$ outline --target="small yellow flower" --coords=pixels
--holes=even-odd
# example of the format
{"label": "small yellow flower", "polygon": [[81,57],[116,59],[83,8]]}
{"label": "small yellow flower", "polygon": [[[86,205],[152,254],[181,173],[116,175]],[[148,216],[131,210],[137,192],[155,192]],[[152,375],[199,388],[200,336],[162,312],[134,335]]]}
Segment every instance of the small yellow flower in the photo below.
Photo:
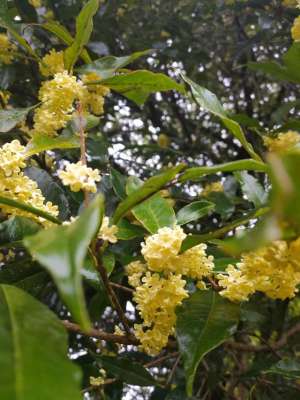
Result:
{"label": "small yellow flower", "polygon": [[[2,108],[2,104],[4,108],[7,104],[11,95],[11,93],[7,91],[1,90],[0,91],[0,97],[1,101],[0,104],[0,108]],[[1,55],[0,57],[1,59]]]}
{"label": "small yellow flower", "polygon": [[35,110],[34,119],[34,133],[51,136],[55,136],[59,130],[65,127],[68,121],[72,118],[72,114],[74,110],[74,104],[75,100],[83,101],[87,94],[88,93],[82,82],[77,80],[75,76],[69,75],[66,71],[55,74],[53,79],[43,83],[39,91],[39,99],[43,104]]}
{"label": "small yellow flower", "polygon": [[234,267],[230,264],[226,270],[227,274],[218,274],[219,285],[225,289],[219,293],[233,301],[245,301],[252,294],[256,291],[262,292],[272,299],[282,299],[293,298],[298,291],[297,287],[300,283],[300,259],[299,255],[300,245],[300,238],[290,243],[283,241],[275,241],[269,245],[255,251],[244,254],[242,256],[241,262]]}
{"label": "small yellow flower", "polygon": [[283,0],[283,6],[288,7],[298,7],[296,6],[300,3],[296,0]]}
{"label": "small yellow flower", "polygon": [[162,133],[162,134],[159,135],[157,140],[158,146],[162,148],[166,148],[168,147],[170,143],[170,139],[167,135]]}
{"label": "small yellow flower", "polygon": [[90,384],[93,386],[100,386],[104,384],[106,376],[106,371],[104,369],[100,369],[99,372],[100,376],[99,377],[95,377],[91,376],[90,379]]}
{"label": "small yellow flower", "polygon": [[116,235],[118,231],[118,227],[115,225],[113,225],[109,226],[109,219],[106,215],[105,217],[104,215],[101,227],[98,234],[98,237],[105,241],[109,241],[111,243],[116,243],[118,239],[117,239]]}
{"label": "small yellow flower", "polygon": [[300,40],[300,16],[298,16],[294,21],[294,23],[291,29],[291,34],[294,41],[299,42]]}
{"label": "small yellow flower", "polygon": [[38,8],[42,6],[42,4],[41,0],[29,0],[29,2],[34,8]]}
{"label": "small yellow flower", "polygon": [[[27,177],[21,170],[26,167],[24,152],[25,149],[18,140],[13,140],[12,142],[4,144],[0,149],[0,195],[7,197],[13,200],[19,201],[37,208],[54,216],[58,216],[58,207],[50,202],[45,202],[45,199],[36,182]],[[50,226],[52,223],[27,211],[22,210],[3,204],[0,207],[2,212],[8,215],[18,215],[28,217],[46,226]]]}
{"label": "small yellow flower", "polygon": [[300,142],[300,135],[298,132],[294,131],[288,131],[283,133],[279,133],[276,138],[268,137],[264,137],[264,143],[270,152],[281,153],[287,152],[295,146]]}
{"label": "small yellow flower", "polygon": [[7,35],[3,33],[0,33],[0,62],[4,63],[5,64],[11,64],[13,60],[13,54],[17,49],[15,45],[9,41],[9,39]]}
{"label": "small yellow flower", "polygon": [[218,181],[220,182],[217,182],[207,183],[201,193],[201,194],[203,197],[207,197],[210,193],[215,192],[223,192],[224,190],[224,188],[222,182]]}
{"label": "small yellow flower", "polygon": [[64,65],[64,55],[63,51],[61,51],[57,52],[57,51],[53,49],[46,55],[45,55],[39,64],[40,71],[43,76],[47,77],[53,75],[57,73],[61,73],[65,70]]}
{"label": "small yellow flower", "polygon": [[80,161],[76,163],[71,163],[67,164],[65,170],[58,171],[58,176],[62,181],[65,186],[70,186],[72,191],[77,192],[83,190],[94,193],[97,191],[96,182],[99,182],[101,179],[98,169],[94,169],[90,168],[85,165]]}
{"label": "small yellow flower", "polygon": [[101,80],[101,76],[94,72],[90,72],[90,73],[83,75],[82,80],[88,89],[88,93],[85,98],[85,104],[91,108],[92,113],[97,114],[95,115],[100,115],[104,113],[104,97],[110,93],[110,89],[104,85],[98,84],[88,84],[88,83]]}
{"label": "small yellow flower", "polygon": [[177,226],[173,229],[168,227],[160,228],[157,233],[153,235],[146,238],[145,243],[142,243],[142,248],[141,252],[143,255],[150,269],[154,271],[161,271],[164,265],[170,260],[174,257],[177,256],[180,250],[182,242],[186,237],[186,235],[180,226]]}

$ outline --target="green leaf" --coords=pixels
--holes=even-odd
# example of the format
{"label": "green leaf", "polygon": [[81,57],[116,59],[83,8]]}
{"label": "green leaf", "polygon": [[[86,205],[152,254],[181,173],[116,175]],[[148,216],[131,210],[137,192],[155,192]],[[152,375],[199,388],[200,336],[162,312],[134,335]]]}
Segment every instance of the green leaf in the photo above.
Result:
{"label": "green leaf", "polygon": [[33,214],[41,217],[56,224],[61,224],[61,221],[52,215],[46,212],[34,207],[20,201],[17,201],[4,196],[0,196],[0,210],[1,208],[1,204],[7,205]]}
{"label": "green leaf", "polygon": [[103,199],[98,195],[89,206],[75,222],[67,226],[63,226],[52,228],[25,239],[24,243],[34,258],[40,262],[52,276],[60,292],[62,298],[69,309],[73,317],[81,326],[85,330],[89,329],[90,324],[85,305],[84,296],[81,280],[81,271],[88,248],[91,241],[98,231],[103,215]]}
{"label": "green leaf", "polygon": [[8,244],[14,242],[20,241],[27,236],[32,235],[38,232],[42,228],[38,224],[31,220],[27,218],[18,216],[10,217],[7,221],[0,223],[0,246],[3,247]]}
{"label": "green leaf", "polygon": [[4,133],[8,132],[25,119],[29,111],[32,110],[35,106],[31,107],[25,108],[19,108],[4,110],[0,110],[0,133]]}
{"label": "green leaf", "polygon": [[236,327],[239,317],[239,306],[223,298],[214,291],[209,290],[205,291],[197,291],[191,295],[188,299],[184,300],[182,305],[177,312],[177,318],[176,331],[180,352],[183,358],[186,378],[187,395],[192,395],[193,385],[194,379],[198,365],[206,354],[221,344],[232,335]]}
{"label": "green leaf", "polygon": [[21,36],[20,31],[20,26],[17,25],[11,18],[9,14],[9,12],[6,0],[2,0],[1,4],[0,5],[0,26],[8,30],[10,33],[21,46],[30,54],[35,58],[39,60],[39,58],[35,52],[26,40]]}
{"label": "green leaf", "polygon": [[166,227],[164,226],[173,227],[176,222],[175,214],[173,209],[168,202],[158,194],[153,195],[153,196],[139,204],[132,209],[132,213],[136,218],[149,232],[153,234],[157,232],[159,228]]}
{"label": "green leaf", "polygon": [[146,233],[144,229],[140,226],[131,223],[125,219],[121,219],[117,224],[118,228],[117,237],[120,240],[129,240],[133,239],[137,237],[143,237]]}
{"label": "green leaf", "polygon": [[[45,29],[54,34],[66,44],[70,46],[73,43],[74,39],[67,29],[57,21],[49,21],[44,24],[39,25]],[[85,63],[89,63],[92,61],[86,49],[83,49],[80,55],[80,56]]]}
{"label": "green leaf", "polygon": [[64,56],[65,66],[68,71],[72,70],[73,66],[82,52],[83,48],[88,42],[90,37],[93,30],[93,17],[96,13],[99,7],[99,0],[89,0],[84,6],[76,19],[76,34],[74,40],[72,44],[65,52]]}
{"label": "green leaf", "polygon": [[158,191],[175,177],[185,166],[184,164],[180,164],[175,167],[169,169],[162,173],[157,175],[150,178],[138,189],[134,191],[121,202],[118,206],[114,214],[113,223],[117,224],[121,217],[125,215],[128,211],[141,202],[153,194]]}
{"label": "green leaf", "polygon": [[81,375],[80,370],[67,358],[67,335],[59,319],[44,305],[20,289],[12,286],[0,285],[0,346],[1,350],[0,365],[1,370],[0,379],[0,399],[15,400],[49,400],[54,398],[78,400],[82,398],[80,391],[80,383]]}
{"label": "green leaf", "polygon": [[109,87],[113,90],[133,101],[138,105],[142,105],[147,99],[150,94],[156,92],[174,90],[184,93],[185,91],[183,86],[167,76],[160,73],[155,73],[145,70],[140,70],[132,72],[118,75],[101,81],[101,84]]}
{"label": "green leaf", "polygon": [[29,157],[35,154],[45,151],[57,149],[65,149],[78,148],[80,145],[78,136],[67,134],[63,134],[57,137],[53,137],[42,135],[34,135],[27,145],[25,152],[26,156]]}
{"label": "green leaf", "polygon": [[202,177],[206,175],[214,174],[218,172],[229,172],[241,170],[251,170],[261,172],[268,172],[268,165],[262,162],[250,159],[242,160],[230,162],[213,166],[203,167],[195,167],[186,169],[184,173],[179,177],[179,182],[184,182],[188,180],[198,180]]}
{"label": "green leaf", "polygon": [[273,209],[275,214],[280,216],[282,220],[284,220],[287,225],[290,224],[290,227],[294,227],[296,230],[300,230],[300,176],[299,172],[300,164],[300,150],[296,148],[292,151],[282,155],[270,154],[269,159],[272,169],[271,177],[272,185],[271,200]]}
{"label": "green leaf", "polygon": [[51,175],[44,170],[40,168],[34,167],[30,167],[25,169],[25,173],[28,177],[37,182],[38,186],[46,200],[46,201],[50,201],[57,206],[60,211],[59,215],[60,219],[65,220],[69,218],[70,214],[69,203],[64,191],[55,181]]}
{"label": "green leaf", "polygon": [[267,370],[263,372],[267,373],[276,374],[292,379],[299,379],[300,377],[300,361],[296,359],[285,359],[281,360],[270,368]]}
{"label": "green leaf", "polygon": [[108,276],[113,272],[115,265],[115,256],[112,252],[108,251],[107,251],[103,254],[102,258],[103,264],[107,272]]}
{"label": "green leaf", "polygon": [[129,359],[119,357],[99,356],[95,356],[95,357],[106,371],[110,373],[117,378],[124,382],[131,385],[144,386],[153,386],[157,384],[151,374],[140,364]]}
{"label": "green leaf", "polygon": [[134,191],[138,189],[143,185],[143,181],[139,178],[135,176],[129,176],[126,183],[126,194],[129,195]]}
{"label": "green leaf", "polygon": [[113,168],[111,168],[111,175],[110,173],[111,179],[111,183],[114,191],[117,196],[121,199],[125,199],[126,197],[126,192],[125,188],[126,182],[126,177],[123,175],[117,170]]}
{"label": "green leaf", "polygon": [[262,207],[266,203],[268,195],[267,193],[257,179],[252,176],[245,171],[241,171],[243,172],[236,172],[235,175],[239,182],[240,182],[242,191],[245,196],[246,196],[248,200],[252,202],[256,208]]}
{"label": "green leaf", "polygon": [[85,74],[91,72],[97,73],[102,79],[106,79],[114,76],[117,71],[122,68],[131,63],[137,59],[151,52],[151,50],[144,50],[146,51],[135,52],[128,56],[119,57],[111,56],[106,56],[96,60],[89,64],[87,64],[77,69],[78,73]]}
{"label": "green leaf", "polygon": [[215,206],[214,203],[208,201],[202,200],[203,201],[199,201],[193,202],[185,206],[179,210],[176,217],[178,225],[183,225],[195,220],[197,220],[202,217],[206,215],[211,211],[214,210]]}
{"label": "green leaf", "polygon": [[300,72],[299,68],[300,58],[300,43],[295,42],[283,56],[283,65],[280,65],[279,63],[271,61],[257,62],[252,62],[248,63],[248,67],[252,70],[262,72],[269,75],[277,80],[283,81],[287,81],[295,83],[300,83]]}
{"label": "green leaf", "polygon": [[210,112],[221,119],[223,123],[233,134],[240,142],[244,148],[252,158],[258,161],[261,161],[260,155],[256,154],[251,144],[247,140],[241,127],[237,122],[229,118],[226,112],[214,93],[213,93],[197,84],[188,78],[184,76],[182,76],[185,82],[190,86],[192,94],[196,102],[201,107]]}

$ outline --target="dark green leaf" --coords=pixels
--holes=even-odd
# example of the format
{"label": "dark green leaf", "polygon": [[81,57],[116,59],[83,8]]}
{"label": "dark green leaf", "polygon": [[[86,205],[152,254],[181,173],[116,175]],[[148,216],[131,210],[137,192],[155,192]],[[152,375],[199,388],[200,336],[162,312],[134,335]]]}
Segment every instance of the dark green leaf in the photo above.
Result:
{"label": "dark green leaf", "polygon": [[107,251],[103,254],[102,258],[103,264],[107,272],[108,276],[110,276],[110,275],[114,269],[115,265],[115,258],[114,254],[108,251]]}
{"label": "dark green leaf", "polygon": [[93,29],[93,17],[96,13],[98,9],[99,5],[99,0],[89,0],[84,6],[81,11],[76,20],[76,34],[74,40],[72,44],[65,52],[64,61],[65,59],[65,66],[67,70],[72,70],[73,66],[82,52],[83,48],[88,42]]}
{"label": "dark green leaf", "polygon": [[25,119],[29,111],[33,109],[35,106],[33,107],[23,108],[19,108],[4,110],[0,110],[0,133],[4,133],[8,132]]}
{"label": "dark green leaf", "polygon": [[264,372],[267,373],[276,374],[281,375],[287,378],[294,379],[299,379],[300,377],[300,361],[296,359],[283,359]]}
{"label": "dark green leaf", "polygon": [[38,224],[31,220],[27,218],[18,216],[10,217],[7,221],[0,223],[0,246],[4,246],[10,243],[20,241],[27,236],[37,233],[40,228],[42,228]]}
{"label": "dark green leaf", "polygon": [[241,171],[243,172],[236,172],[235,175],[239,182],[240,182],[242,191],[245,196],[246,196],[248,200],[252,202],[256,208],[262,207],[266,203],[268,195],[267,193],[257,179],[252,176],[245,171]]}
{"label": "dark green leaf", "polygon": [[[70,46],[73,42],[74,40],[72,36],[65,27],[58,22],[56,21],[49,21],[44,24],[39,25],[45,29],[54,34],[66,44]],[[83,49],[80,55],[80,56],[84,62],[89,63],[91,62],[91,59],[86,49]]]}
{"label": "dark green leaf", "polygon": [[175,214],[173,209],[168,202],[158,194],[157,194],[144,201],[133,208],[132,211],[133,214],[140,223],[152,234],[157,233],[158,229],[166,226],[173,227],[176,222]]}
{"label": "dark green leaf", "polygon": [[42,169],[35,167],[30,167],[25,170],[26,175],[36,182],[37,182],[38,186],[46,200],[46,201],[50,201],[57,206],[60,211],[59,215],[60,219],[65,220],[70,216],[69,203],[64,191],[54,180],[47,172]]}
{"label": "dark green leaf", "polygon": [[103,57],[81,67],[77,69],[79,72],[84,74],[90,72],[94,72],[98,74],[102,79],[106,79],[112,77],[120,69],[131,63],[137,59],[149,53],[152,50],[144,50],[146,51],[135,52],[128,56],[119,57],[109,56]]}
{"label": "dark green leaf", "polygon": [[133,101],[138,105],[142,105],[151,93],[163,91],[176,90],[184,94],[184,87],[164,74],[151,72],[146,70],[139,70],[132,72],[118,75],[101,81],[101,84],[109,87],[113,90],[119,93]]}
{"label": "dark green leaf", "polygon": [[183,225],[192,221],[197,220],[202,217],[206,215],[214,209],[215,207],[214,203],[212,203],[208,201],[202,200],[203,201],[199,201],[193,202],[180,209],[177,214],[176,218],[179,225]]}
{"label": "dark green leaf", "polygon": [[67,358],[67,335],[60,321],[47,307],[16,287],[5,285],[0,285],[0,346],[1,350],[0,365],[1,370],[0,379],[0,399],[19,400],[49,400],[54,398],[78,400],[82,398],[80,391],[80,371]]}
{"label": "dark green leaf", "polygon": [[117,378],[128,384],[142,386],[153,386],[157,384],[151,374],[140,364],[133,361],[129,359],[116,357],[100,356],[96,356],[97,361],[99,361],[103,368]]}
{"label": "dark green leaf", "polygon": [[111,168],[111,181],[113,189],[116,195],[122,200],[126,198],[126,189],[125,191],[126,180],[125,176],[123,176],[120,172],[113,168]]}
{"label": "dark green leaf", "polygon": [[98,196],[74,223],[67,226],[62,226],[49,229],[29,238],[25,239],[25,245],[31,253],[47,270],[52,276],[57,286],[64,301],[72,314],[74,319],[79,323],[84,330],[88,329],[90,325],[88,316],[86,312],[83,289],[81,283],[81,271],[88,248],[91,241],[99,229],[103,214],[103,199]]}
{"label": "dark green leaf", "polygon": [[10,33],[21,46],[30,54],[34,57],[34,58],[39,59],[39,58],[27,41],[21,36],[20,31],[20,26],[15,23],[11,18],[9,14],[9,12],[6,0],[2,0],[0,6],[0,26],[8,30]]}
{"label": "dark green leaf", "polygon": [[261,172],[267,172],[268,168],[267,164],[259,161],[248,159],[250,160],[240,160],[226,163],[213,166],[203,167],[197,167],[189,168],[180,176],[179,181],[184,182],[188,180],[198,180],[202,177],[206,175],[214,174],[218,172],[229,172],[241,170],[251,170]]}
{"label": "dark green leaf", "polygon": [[117,224],[118,228],[117,236],[119,240],[129,240],[133,239],[137,237],[142,237],[146,234],[145,229],[140,226],[135,224],[131,224],[130,222],[125,219],[121,219]]}
{"label": "dark green leaf", "polygon": [[150,178],[138,189],[133,192],[125,199],[119,204],[115,212],[114,217],[114,223],[116,224],[120,219],[128,211],[136,205],[143,201],[146,198],[150,196],[161,189],[164,185],[173,179],[185,166],[184,164],[180,164],[177,166],[169,169],[162,173],[157,175]]}
{"label": "dark green leaf", "polygon": [[188,299],[184,300],[183,305],[177,310],[177,322],[176,326],[177,338],[180,350],[183,357],[186,380],[187,394],[192,396],[193,384],[195,375],[198,365],[206,354],[218,346],[232,335],[236,327],[239,317],[239,306],[223,298],[215,292],[206,290],[208,291],[198,291],[192,294]]}
{"label": "dark green leaf", "polygon": [[226,126],[241,143],[244,148],[252,158],[258,161],[262,161],[258,154],[256,154],[251,144],[247,140],[242,129],[239,124],[235,121],[229,118],[223,107],[217,98],[215,94],[204,88],[200,86],[188,78],[183,76],[183,78],[190,87],[194,98],[198,105],[208,111],[220,118],[225,126]]}

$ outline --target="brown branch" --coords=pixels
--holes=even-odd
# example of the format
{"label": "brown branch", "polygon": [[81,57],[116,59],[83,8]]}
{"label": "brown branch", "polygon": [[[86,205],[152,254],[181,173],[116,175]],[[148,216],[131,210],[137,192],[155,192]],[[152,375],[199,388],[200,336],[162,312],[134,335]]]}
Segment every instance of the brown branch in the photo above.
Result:
{"label": "brown branch", "polygon": [[110,285],[116,288],[127,292],[132,293],[134,292],[134,290],[125,286],[118,284],[114,282],[110,282]]}
{"label": "brown branch", "polygon": [[102,280],[107,292],[107,294],[113,307],[114,307],[117,312],[120,319],[123,325],[127,335],[131,335],[130,329],[127,318],[126,317],[124,313],[117,297],[109,281],[106,269],[104,267],[100,262],[98,258],[97,259],[97,267],[102,279]]}
{"label": "brown branch", "polygon": [[144,367],[147,368],[155,367],[155,366],[159,365],[165,361],[171,358],[174,358],[179,356],[179,352],[175,352],[168,354],[164,356],[160,357],[155,360],[151,361],[148,363],[144,364]]}
{"label": "brown branch", "polygon": [[272,348],[272,351],[280,349],[286,345],[290,337],[298,333],[300,333],[300,322],[283,334],[281,338],[276,342],[272,344],[264,345],[259,345],[257,346],[249,344],[241,343],[230,341],[226,342],[225,346],[229,347],[233,349],[242,351],[247,352],[267,352],[271,350]]}
{"label": "brown branch", "polygon": [[83,331],[82,330],[80,326],[67,320],[63,320],[61,321],[65,328],[70,331],[76,333],[86,336],[97,338],[103,340],[126,345],[137,345],[141,342],[137,339],[132,335],[128,335],[126,336],[109,333],[98,329],[93,328],[87,332]]}
{"label": "brown branch", "polygon": [[175,372],[178,366],[180,361],[181,355],[179,354],[176,359],[172,368],[166,382],[166,386],[169,386],[172,382]]}
{"label": "brown branch", "polygon": [[[86,145],[84,127],[84,121],[82,104],[79,101],[76,108],[78,115],[78,122],[80,141],[80,156],[81,154],[80,160],[83,165],[87,165],[86,150]],[[84,190],[84,203],[85,207],[87,207],[89,203],[89,196],[88,191]]]}

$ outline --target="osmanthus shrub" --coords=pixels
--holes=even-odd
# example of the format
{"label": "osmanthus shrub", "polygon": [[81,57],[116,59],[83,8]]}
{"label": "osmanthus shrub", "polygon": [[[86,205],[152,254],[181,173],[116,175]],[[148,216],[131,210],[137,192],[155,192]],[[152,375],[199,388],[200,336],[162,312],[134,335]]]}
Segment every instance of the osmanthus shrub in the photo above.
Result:
{"label": "osmanthus shrub", "polygon": [[[161,73],[129,69],[130,63],[149,52],[144,51],[126,56],[97,58],[87,50],[99,1],[88,0],[77,17],[73,34],[52,18],[43,2],[29,1],[39,12],[44,35],[27,37],[25,27],[17,23],[18,1],[14,7],[4,1],[0,7],[0,69],[23,63],[30,67],[37,84],[32,103],[22,107],[9,84],[1,90],[0,130],[2,135],[0,153],[1,262],[0,275],[0,398],[4,400],[45,400],[146,398],[151,399],[252,399],[297,398],[299,394],[300,363],[297,345],[300,333],[298,287],[300,283],[300,134],[293,130],[255,131],[261,136],[265,152],[255,148],[239,123],[227,113],[215,95],[182,74],[180,83]],[[191,166],[181,163],[164,168],[146,180],[110,168],[108,156],[103,164],[104,133],[100,133],[101,119],[110,98],[121,95],[141,107],[151,93],[172,90],[217,118],[245,150],[246,158],[218,165]],[[292,46],[288,51],[289,68],[276,64],[291,84],[295,84],[295,70],[300,69],[299,16],[291,29]],[[197,186],[203,177],[210,175],[216,177],[195,196],[185,190]],[[223,176],[231,177],[240,188],[233,194],[228,192]],[[219,220],[216,230],[208,230],[202,220]],[[171,146],[168,137],[162,133],[159,139],[163,148]],[[239,218],[231,218],[229,208],[238,205]],[[39,44],[43,40],[53,45],[46,51]],[[250,67],[264,72],[262,62]],[[287,7],[295,7],[297,2],[285,2]]]}

